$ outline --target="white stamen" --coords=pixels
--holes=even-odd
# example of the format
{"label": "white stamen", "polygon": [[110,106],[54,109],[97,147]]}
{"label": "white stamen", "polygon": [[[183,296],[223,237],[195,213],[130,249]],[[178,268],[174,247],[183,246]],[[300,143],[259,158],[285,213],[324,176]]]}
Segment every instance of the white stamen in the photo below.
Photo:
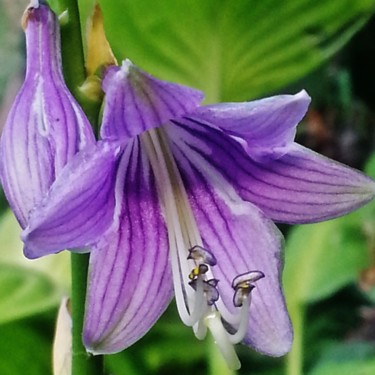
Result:
{"label": "white stamen", "polygon": [[195,296],[193,309],[192,309],[190,317],[192,324],[190,324],[191,326],[198,322],[204,314],[206,309],[205,303],[204,284],[202,278],[198,277],[196,284],[196,292]]}
{"label": "white stamen", "polygon": [[216,310],[205,317],[205,322],[212,334],[214,338],[215,343],[217,344],[219,349],[229,368],[236,370],[238,370],[241,366],[240,362],[234,349],[233,345],[229,339],[228,334],[223,325],[221,321],[220,315]]}
{"label": "white stamen", "polygon": [[193,330],[195,335],[197,339],[202,340],[206,337],[207,331],[207,326],[202,318],[193,326]]}
{"label": "white stamen", "polygon": [[240,314],[239,312],[240,322],[238,328],[235,334],[229,334],[229,338],[232,343],[235,344],[240,343],[244,338],[248,330],[249,311],[251,299],[251,295],[244,297],[243,304],[240,308]]}
{"label": "white stamen", "polygon": [[[169,238],[170,252],[174,286],[178,311],[182,321],[188,326],[192,326],[205,314],[205,309],[203,284],[198,287],[195,292],[188,284],[188,277],[181,277],[180,274],[188,276],[192,268],[187,259],[187,249],[194,244],[202,242],[197,230],[193,225],[189,225],[187,218],[192,217],[185,211],[189,211],[186,204],[187,200],[186,193],[183,187],[180,175],[176,173],[177,167],[173,166],[173,159],[163,147],[156,131],[150,131],[142,135],[141,139],[149,155],[150,162],[153,168],[159,191],[159,195],[162,199],[164,207]],[[176,197],[181,199],[177,202],[175,201]],[[183,210],[183,215],[179,211]]]}
{"label": "white stamen", "polygon": [[[220,297],[217,287],[218,281],[212,273],[212,269],[216,264],[216,259],[210,252],[204,248],[182,179],[162,129],[154,129],[144,133],[139,137],[147,153],[155,176],[158,193],[162,203],[168,233],[174,288],[177,307],[181,320],[188,326],[192,326],[196,337],[201,340],[205,337],[208,328],[213,335],[214,339],[227,363],[230,368],[235,369],[240,368],[240,363],[232,344],[242,342],[248,330],[248,318],[250,303],[250,292],[253,287],[252,282],[257,280],[264,275],[258,271],[251,271],[236,277],[233,284],[236,313],[229,311]],[[224,325],[221,317],[237,331],[232,334],[228,332]]]}

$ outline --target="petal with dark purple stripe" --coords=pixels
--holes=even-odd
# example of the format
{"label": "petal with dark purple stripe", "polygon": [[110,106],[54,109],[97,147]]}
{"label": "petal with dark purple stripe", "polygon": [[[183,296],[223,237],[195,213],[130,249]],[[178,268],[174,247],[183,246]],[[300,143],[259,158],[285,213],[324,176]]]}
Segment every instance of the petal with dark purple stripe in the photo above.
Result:
{"label": "petal with dark purple stripe", "polygon": [[280,258],[282,243],[282,237],[276,227],[260,210],[250,203],[243,201],[228,182],[224,180],[220,172],[214,169],[204,159],[192,158],[182,139],[172,138],[172,149],[184,181],[195,218],[197,222],[205,247],[212,252],[217,260],[217,265],[212,268],[213,276],[219,280],[217,287],[221,300],[216,303],[221,311],[220,302],[224,304],[229,311],[234,314],[239,312],[233,303],[234,290],[231,283],[238,275],[245,274],[251,271],[260,271],[266,276],[257,282],[256,287],[252,292],[249,318],[249,327],[244,341],[260,352],[274,356],[279,356],[289,352],[292,340],[292,330],[281,288],[280,278],[282,265]]}
{"label": "petal with dark purple stripe", "polygon": [[92,245],[97,239],[110,225],[113,219],[115,206],[115,181],[120,148],[117,144],[112,144],[103,142],[79,152],[65,167],[52,185],[48,194],[31,212],[28,225],[21,235],[25,244],[24,253],[29,258],[35,258],[60,251],[66,248],[80,248]]}
{"label": "petal with dark purple stripe", "polygon": [[308,94],[304,90],[295,95],[279,95],[263,99],[248,102],[236,103],[221,103],[213,105],[203,106],[196,109],[191,115],[195,119],[220,128],[227,134],[245,141],[245,148],[249,155],[256,160],[261,160],[265,157],[270,157],[277,158],[288,152],[288,148],[292,143],[294,139],[296,131],[296,127],[305,115],[311,100]]}
{"label": "petal with dark purple stripe", "polygon": [[116,205],[114,222],[107,232],[92,249],[90,260],[89,279],[84,329],[84,342],[87,350],[95,354],[117,353],[135,342],[147,332],[165,309],[172,298],[172,284],[168,259],[168,243],[165,224],[162,217],[153,176],[148,158],[140,148],[139,141],[136,139],[128,144],[121,159],[116,180]]}
{"label": "petal with dark purple stripe", "polygon": [[0,148],[1,152],[0,165],[2,185],[8,200],[16,216],[22,227],[26,226],[29,212],[41,199],[45,195],[56,176],[77,151],[95,142],[94,136],[90,125],[86,117],[66,86],[62,77],[59,26],[57,18],[47,6],[42,4],[37,8],[29,8],[26,14],[26,29],[27,67],[25,81],[13,104],[9,114],[2,134]]}
{"label": "petal with dark purple stripe", "polygon": [[224,180],[228,181],[243,199],[256,205],[270,218],[275,221],[287,223],[306,223],[322,221],[343,215],[363,205],[373,198],[375,193],[375,182],[358,171],[322,156],[295,143],[290,146],[288,153],[278,159],[266,158],[261,162],[257,162],[251,159],[240,144],[220,131],[191,119],[183,119],[166,126],[170,135],[173,139],[184,140],[183,146],[192,160],[203,160],[207,166],[207,174],[212,170],[217,171],[221,174]]}
{"label": "petal with dark purple stripe", "polygon": [[188,87],[159,80],[144,72],[131,63],[129,60],[125,60],[121,67],[111,66],[107,71],[103,83],[103,89],[106,94],[101,131],[101,137],[104,139],[120,139],[124,141],[140,134],[145,131],[159,126],[171,119],[179,117],[194,110],[199,104],[203,98],[203,94],[199,91]]}

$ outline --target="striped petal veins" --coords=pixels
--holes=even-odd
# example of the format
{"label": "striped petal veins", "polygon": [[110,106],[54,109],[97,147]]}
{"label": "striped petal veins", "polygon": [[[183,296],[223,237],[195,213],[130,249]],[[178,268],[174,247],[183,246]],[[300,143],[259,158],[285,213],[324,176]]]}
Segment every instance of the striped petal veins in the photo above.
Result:
{"label": "striped petal veins", "polygon": [[[224,269],[223,259],[217,259],[214,252],[206,247],[206,242],[201,235],[180,173],[170,149],[168,138],[163,129],[154,129],[141,135],[142,146],[147,151],[156,180],[158,193],[164,212],[168,235],[170,257],[176,301],[179,314],[184,324],[192,327],[197,338],[203,339],[209,328],[223,356],[231,368],[239,368],[240,364],[232,344],[242,342],[248,334],[249,314],[252,292],[257,282],[265,276],[261,269],[249,269],[235,276],[231,282],[231,293],[226,287],[222,288],[219,285],[228,281],[216,278],[216,267]],[[232,295],[229,302],[231,306],[227,307],[228,295]],[[286,318],[289,329],[289,320]],[[240,261],[242,267],[244,262]],[[221,290],[225,295],[224,299]]]}
{"label": "striped petal veins", "polygon": [[27,63],[25,80],[11,108],[3,130],[0,146],[0,161],[1,181],[6,196],[20,224],[24,228],[27,223],[30,211],[45,195],[56,177],[71,158],[80,150],[96,142],[90,125],[84,113],[65,85],[62,72],[61,59],[59,21],[54,13],[45,5],[41,4],[37,7],[30,7],[25,11],[24,22],[26,38]]}

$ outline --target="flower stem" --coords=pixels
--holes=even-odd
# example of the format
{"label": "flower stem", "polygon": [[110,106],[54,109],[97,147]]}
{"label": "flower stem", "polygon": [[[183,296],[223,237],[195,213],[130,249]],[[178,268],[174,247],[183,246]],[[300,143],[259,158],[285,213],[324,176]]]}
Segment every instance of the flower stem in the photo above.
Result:
{"label": "flower stem", "polygon": [[294,306],[289,306],[289,310],[294,330],[294,337],[293,346],[291,351],[288,355],[286,365],[287,366],[286,371],[287,375],[303,375],[303,339],[304,317],[305,312],[304,309],[304,305],[296,303]]}
{"label": "flower stem", "polygon": [[72,303],[72,318],[73,322],[72,343],[72,375],[103,375],[103,356],[90,356],[87,354],[82,342],[82,333],[85,302],[87,273],[88,267],[89,254],[77,254],[71,253],[71,260],[72,282],[72,293],[71,297]]}
{"label": "flower stem", "polygon": [[61,25],[61,45],[63,69],[65,80],[68,87],[77,100],[81,102],[80,97],[79,87],[84,81],[86,77],[84,63],[84,57],[78,6],[77,0],[57,0],[58,11],[63,13],[59,14],[61,17],[60,27]]}
{"label": "flower stem", "polygon": [[84,54],[78,4],[78,0],[56,0],[58,11],[61,17],[60,23],[61,31],[61,44],[63,71],[66,84],[73,95],[82,107],[90,122],[95,131],[97,124],[100,107],[100,103],[91,100],[84,96],[80,90],[81,85],[86,81],[86,75]]}
{"label": "flower stem", "polygon": [[[84,82],[85,78],[84,55],[81,34],[81,28],[77,0],[57,0],[57,5],[60,11],[67,11],[66,19],[62,21],[61,30],[62,58],[64,75],[67,85],[77,100],[82,106],[87,115],[92,122],[96,120],[96,108],[91,106],[87,106],[79,91],[79,86]],[[72,311],[73,329],[72,336],[72,375],[103,375],[103,358],[100,356],[88,356],[82,342],[82,335],[86,293],[87,275],[89,260],[89,254],[71,254],[72,285],[71,301]]]}

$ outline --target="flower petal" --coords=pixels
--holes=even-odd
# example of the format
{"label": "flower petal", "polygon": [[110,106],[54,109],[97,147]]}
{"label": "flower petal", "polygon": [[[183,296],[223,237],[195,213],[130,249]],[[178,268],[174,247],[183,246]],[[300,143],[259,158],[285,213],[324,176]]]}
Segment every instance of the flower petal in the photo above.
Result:
{"label": "flower petal", "polygon": [[245,148],[249,155],[256,160],[262,159],[265,156],[279,157],[286,153],[295,136],[297,124],[301,121],[307,110],[311,99],[304,90],[295,95],[280,95],[249,102],[237,103],[222,103],[214,105],[205,106],[197,108],[190,116],[196,119],[220,128],[227,134],[237,138],[243,139],[246,143]]}
{"label": "flower petal", "polygon": [[101,143],[78,153],[66,166],[53,184],[48,194],[35,209],[31,211],[28,227],[22,232],[22,238],[25,243],[24,253],[29,258],[35,258],[60,251],[66,248],[86,247],[94,243],[97,239],[109,226],[113,218],[115,203],[115,179],[120,148],[117,144]]}
{"label": "flower petal", "polygon": [[95,354],[104,354],[118,352],[132,344],[146,333],[166,308],[172,297],[172,284],[168,259],[168,243],[165,225],[161,213],[153,177],[148,159],[140,148],[138,138],[127,146],[121,159],[116,182],[117,187],[116,216],[112,226],[93,248],[90,259],[89,278],[84,329],[84,343],[88,350]]}
{"label": "flower petal", "polygon": [[222,301],[228,310],[235,314],[236,308],[233,303],[234,291],[232,287],[232,281],[236,276],[252,271],[262,271],[265,275],[264,279],[258,281],[255,289],[252,293],[252,302],[250,307],[249,328],[244,341],[260,352],[275,356],[283,355],[290,350],[293,335],[290,321],[287,313],[280,280],[282,264],[280,258],[280,253],[282,245],[282,237],[274,224],[264,216],[262,212],[250,203],[243,201],[228,182],[223,179],[221,172],[211,165],[205,160],[194,155],[191,159],[191,145],[187,146],[181,137],[177,138],[173,137],[171,147],[185,184],[189,198],[205,247],[214,254],[218,264],[212,268],[213,276],[220,281],[217,286]]}
{"label": "flower petal", "polygon": [[167,125],[172,137],[185,140],[185,144],[193,158],[208,161],[208,165],[221,173],[224,179],[230,182],[244,200],[251,202],[261,209],[268,217],[275,221],[293,224],[317,222],[334,218],[343,215],[360,207],[372,199],[375,193],[375,182],[358,171],[320,155],[295,143],[289,147],[289,152],[278,159],[268,158],[260,162],[255,161],[249,157],[240,144],[218,130],[191,119],[182,119],[172,125]]}
{"label": "flower petal", "polygon": [[60,45],[59,24],[57,18],[47,6],[40,4],[38,8],[28,8],[26,15],[26,28],[27,68],[25,81],[13,104],[8,116],[1,138],[0,172],[3,188],[9,202],[23,229],[26,225],[29,212],[41,199],[45,195],[56,176],[77,151],[95,142],[94,136],[90,125],[85,115],[65,85],[62,74]]}
{"label": "flower petal", "polygon": [[203,98],[203,94],[199,91],[188,87],[159,80],[146,73],[139,69],[128,60],[125,60],[121,67],[112,66],[107,71],[103,83],[103,89],[106,94],[101,131],[101,137],[104,139],[116,139],[127,140],[149,129],[157,127],[171,119],[179,117],[191,111],[197,107]]}

